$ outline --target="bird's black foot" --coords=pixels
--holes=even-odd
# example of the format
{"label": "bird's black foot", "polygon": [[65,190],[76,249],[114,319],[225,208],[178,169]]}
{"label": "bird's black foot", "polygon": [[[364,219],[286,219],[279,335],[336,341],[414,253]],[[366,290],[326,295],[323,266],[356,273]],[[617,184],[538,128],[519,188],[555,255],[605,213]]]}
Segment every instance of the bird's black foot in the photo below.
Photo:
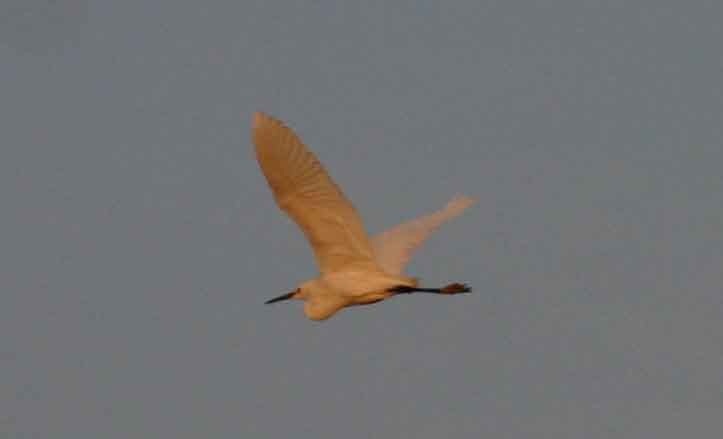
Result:
{"label": "bird's black foot", "polygon": [[459,283],[453,283],[441,288],[440,293],[443,294],[450,294],[450,295],[454,294],[467,293],[471,292],[471,288],[468,285]]}

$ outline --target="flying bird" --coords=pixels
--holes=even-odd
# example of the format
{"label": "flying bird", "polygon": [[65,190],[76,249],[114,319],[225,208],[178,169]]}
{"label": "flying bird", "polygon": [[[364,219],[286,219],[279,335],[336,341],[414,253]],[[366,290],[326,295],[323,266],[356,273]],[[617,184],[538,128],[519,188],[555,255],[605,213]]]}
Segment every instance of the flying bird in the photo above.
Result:
{"label": "flying bird", "polygon": [[278,205],[301,229],[311,245],[321,276],[301,283],[295,290],[264,302],[269,304],[291,299],[303,300],[305,316],[313,320],[326,320],[344,307],[372,304],[397,295],[417,292],[450,295],[471,292],[470,287],[461,283],[452,283],[441,288],[419,288],[417,279],[404,275],[404,269],[414,253],[431,234],[445,222],[457,216],[476,201],[472,197],[459,195],[454,198],[443,209],[396,226],[370,239],[356,210],[316,157],[302,142],[292,129],[268,115],[258,112],[253,117],[253,139],[257,160]]}

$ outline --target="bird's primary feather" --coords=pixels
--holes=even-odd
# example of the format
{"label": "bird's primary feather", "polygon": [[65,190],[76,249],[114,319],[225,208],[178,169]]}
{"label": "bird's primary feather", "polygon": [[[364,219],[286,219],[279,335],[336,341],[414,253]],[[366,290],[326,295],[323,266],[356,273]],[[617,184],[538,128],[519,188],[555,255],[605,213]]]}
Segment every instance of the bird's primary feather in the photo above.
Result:
{"label": "bird's primary feather", "polygon": [[317,263],[322,274],[341,270],[348,265],[374,264],[374,253],[360,217],[351,203],[335,183],[315,156],[302,142],[292,130],[279,121],[262,113],[255,113],[253,125],[253,138],[258,162],[271,188],[278,206],[296,222],[308,239],[315,254]]}
{"label": "bird's primary feather", "polygon": [[375,254],[375,259],[382,269],[388,273],[400,276],[414,253],[424,242],[429,236],[445,222],[459,215],[477,201],[469,196],[457,195],[443,209],[398,225],[377,235],[372,238],[372,244]]}

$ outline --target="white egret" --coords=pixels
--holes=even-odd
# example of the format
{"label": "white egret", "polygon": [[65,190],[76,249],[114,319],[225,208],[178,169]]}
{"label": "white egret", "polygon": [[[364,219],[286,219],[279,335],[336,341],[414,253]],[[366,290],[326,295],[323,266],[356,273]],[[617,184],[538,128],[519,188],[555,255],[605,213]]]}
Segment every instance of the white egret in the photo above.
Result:
{"label": "white egret", "polygon": [[279,207],[295,221],[311,244],[321,276],[302,283],[292,292],[267,300],[268,304],[290,299],[305,300],[304,311],[309,320],[325,320],[346,306],[373,304],[398,294],[419,292],[452,295],[471,291],[466,284],[453,283],[441,288],[419,288],[415,278],[405,276],[403,271],[415,250],[443,223],[457,216],[474,203],[475,199],[465,196],[455,196],[443,209],[399,225],[369,239],[361,220],[355,209],[315,156],[302,142],[292,130],[279,121],[265,114],[256,112],[253,119],[253,139],[258,162]]}

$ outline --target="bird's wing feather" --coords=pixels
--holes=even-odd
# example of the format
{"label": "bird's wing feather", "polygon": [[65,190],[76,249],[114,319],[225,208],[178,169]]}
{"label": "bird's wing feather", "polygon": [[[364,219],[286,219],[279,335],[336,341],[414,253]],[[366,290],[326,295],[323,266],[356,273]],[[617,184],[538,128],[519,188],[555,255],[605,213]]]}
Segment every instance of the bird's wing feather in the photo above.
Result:
{"label": "bird's wing feather", "polygon": [[405,267],[415,252],[433,232],[445,222],[459,215],[466,209],[475,203],[476,199],[466,196],[460,195],[453,198],[443,209],[398,225],[377,235],[372,238],[372,244],[377,262],[386,272],[396,275],[401,275]]}
{"label": "bird's wing feather", "polygon": [[255,113],[253,125],[253,139],[258,162],[271,188],[278,206],[290,216],[302,230],[313,248],[318,266],[322,273],[336,271],[349,264],[364,262],[373,263],[373,251],[361,219],[354,207],[327,173],[316,157],[302,142],[291,129],[271,117],[261,113]]}

